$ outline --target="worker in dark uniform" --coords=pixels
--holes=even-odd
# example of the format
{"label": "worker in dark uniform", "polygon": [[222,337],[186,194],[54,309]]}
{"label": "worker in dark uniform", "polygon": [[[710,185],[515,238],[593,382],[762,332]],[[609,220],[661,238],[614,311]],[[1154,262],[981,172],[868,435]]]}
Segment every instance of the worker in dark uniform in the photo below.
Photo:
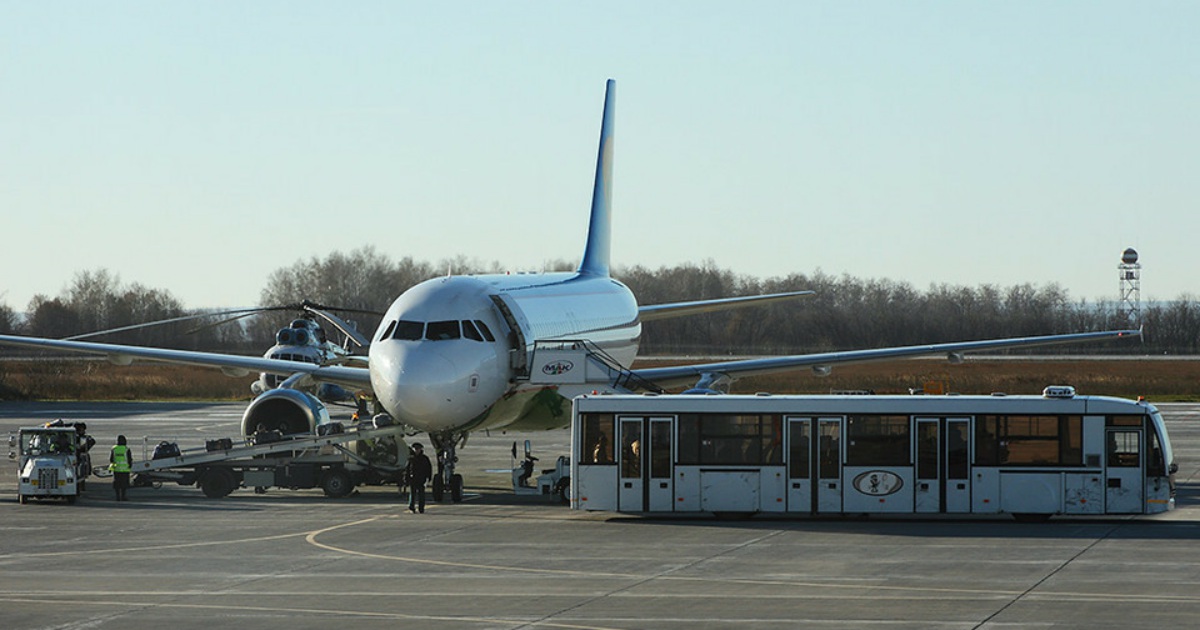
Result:
{"label": "worker in dark uniform", "polygon": [[432,478],[432,465],[429,459],[423,452],[423,445],[415,442],[412,447],[412,453],[408,461],[406,472],[409,488],[409,511],[424,513],[425,509],[425,484]]}
{"label": "worker in dark uniform", "polygon": [[127,490],[129,485],[132,462],[132,455],[124,435],[118,435],[117,442],[110,452],[110,464],[109,468],[113,473],[113,486],[117,501],[127,501]]}

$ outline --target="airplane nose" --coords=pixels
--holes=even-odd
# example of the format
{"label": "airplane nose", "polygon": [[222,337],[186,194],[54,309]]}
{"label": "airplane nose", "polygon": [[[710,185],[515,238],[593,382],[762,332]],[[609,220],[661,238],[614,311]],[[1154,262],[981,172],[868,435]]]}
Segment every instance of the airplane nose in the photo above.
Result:
{"label": "airplane nose", "polygon": [[435,430],[464,423],[483,411],[472,406],[472,380],[478,381],[479,365],[465,357],[457,357],[444,352],[433,344],[410,344],[396,341],[372,356],[371,363],[373,386],[380,401],[396,419],[422,430]]}

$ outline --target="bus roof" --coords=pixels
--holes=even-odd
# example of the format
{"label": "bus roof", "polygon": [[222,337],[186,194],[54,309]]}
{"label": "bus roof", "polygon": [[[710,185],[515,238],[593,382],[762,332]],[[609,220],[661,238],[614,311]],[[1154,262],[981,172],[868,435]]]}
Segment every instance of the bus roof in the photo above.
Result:
{"label": "bus roof", "polygon": [[945,396],[903,395],[676,395],[586,395],[575,398],[575,408],[578,412],[617,413],[737,413],[824,414],[842,415],[847,414],[964,415],[993,414],[1136,414],[1156,413],[1156,409],[1146,402],[1106,396],[1051,397],[1031,395],[949,395]]}

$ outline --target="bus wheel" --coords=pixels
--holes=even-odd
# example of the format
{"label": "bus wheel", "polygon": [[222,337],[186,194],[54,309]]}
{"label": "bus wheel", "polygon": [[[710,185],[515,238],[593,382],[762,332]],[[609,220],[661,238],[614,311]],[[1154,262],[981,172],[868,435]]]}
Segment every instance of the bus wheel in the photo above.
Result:
{"label": "bus wheel", "polygon": [[450,493],[452,502],[459,503],[463,501],[463,478],[461,474],[454,474],[451,479],[450,488]]}
{"label": "bus wheel", "polygon": [[75,504],[77,499],[77,495],[69,495],[65,497],[67,504],[71,505]]}
{"label": "bus wheel", "polygon": [[227,470],[216,468],[212,468],[205,472],[201,477],[199,482],[202,491],[206,497],[215,499],[224,497],[228,495],[235,489],[236,481],[232,473]]}
{"label": "bus wheel", "polygon": [[353,484],[349,473],[344,468],[331,468],[322,476],[321,483],[322,488],[326,496],[332,498],[341,498],[350,494],[353,489]]}
{"label": "bus wheel", "polygon": [[1052,514],[1040,513],[1013,513],[1013,516],[1016,521],[1022,523],[1045,523],[1051,518]]}
{"label": "bus wheel", "polygon": [[558,483],[556,491],[562,503],[570,503],[570,477],[563,477]]}

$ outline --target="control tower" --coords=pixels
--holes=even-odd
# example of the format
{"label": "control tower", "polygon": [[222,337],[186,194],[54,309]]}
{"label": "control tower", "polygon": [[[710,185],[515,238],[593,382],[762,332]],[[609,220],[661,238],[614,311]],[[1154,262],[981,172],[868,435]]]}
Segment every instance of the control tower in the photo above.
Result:
{"label": "control tower", "polygon": [[1120,294],[1119,315],[1125,318],[1129,325],[1139,325],[1141,321],[1140,302],[1140,274],[1141,266],[1138,260],[1138,253],[1132,248],[1126,248],[1122,254],[1121,263],[1118,267],[1120,278]]}

